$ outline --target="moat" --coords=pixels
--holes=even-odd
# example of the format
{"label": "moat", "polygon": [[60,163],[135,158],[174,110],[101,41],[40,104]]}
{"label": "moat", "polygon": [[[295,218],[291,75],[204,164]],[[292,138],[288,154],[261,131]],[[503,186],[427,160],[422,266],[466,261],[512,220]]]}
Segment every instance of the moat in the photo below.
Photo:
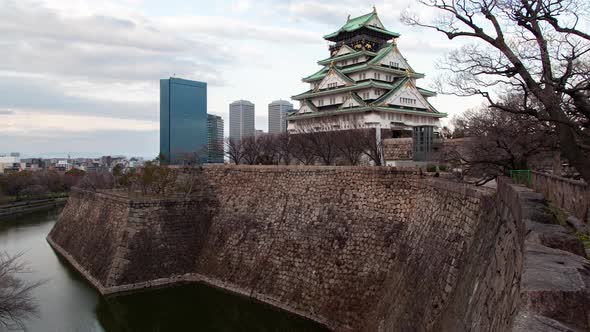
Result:
{"label": "moat", "polygon": [[119,331],[295,331],[323,331],[322,327],[315,323],[239,296],[198,284],[171,288],[161,289],[115,297],[103,297],[51,249],[45,238],[57,220],[58,210],[0,221],[0,249],[12,254],[23,252],[23,258],[33,272],[24,276],[33,280],[48,280],[45,284],[35,290],[34,295],[39,305],[39,317],[26,321],[26,331],[32,332]]}

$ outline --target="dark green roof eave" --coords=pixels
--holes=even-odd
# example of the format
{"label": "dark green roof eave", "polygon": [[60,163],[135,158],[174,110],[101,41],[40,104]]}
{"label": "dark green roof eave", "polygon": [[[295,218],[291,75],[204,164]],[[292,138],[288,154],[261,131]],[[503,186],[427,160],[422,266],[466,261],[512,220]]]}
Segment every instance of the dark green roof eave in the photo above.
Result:
{"label": "dark green roof eave", "polygon": [[430,96],[436,96],[437,94],[437,92],[430,90],[429,90],[419,87],[416,88],[423,94]]}
{"label": "dark green roof eave", "polygon": [[329,40],[332,38],[337,37],[340,33],[345,32],[352,32],[357,30],[363,27],[365,27],[371,30],[385,34],[392,37],[397,38],[401,36],[401,34],[391,31],[383,29],[378,28],[378,27],[367,26],[363,26],[352,30],[339,30],[329,34],[324,35],[323,38],[327,40]]}
{"label": "dark green roof eave", "polygon": [[369,78],[369,80],[358,83],[348,86],[343,86],[338,88],[319,91],[314,93],[313,90],[308,90],[308,91],[291,97],[291,99],[298,100],[309,98],[343,92],[352,91],[368,87],[373,88],[378,88],[389,89],[393,88],[393,85],[388,83],[373,80]]}
{"label": "dark green roof eave", "polygon": [[293,115],[289,117],[289,120],[294,120],[319,117],[336,115],[344,113],[355,113],[371,111],[375,111],[390,112],[407,114],[429,116],[439,118],[447,117],[447,113],[418,111],[391,107],[363,106],[365,107],[360,107],[346,108],[328,111],[320,111],[312,113],[308,113],[299,115]]}
{"label": "dark green roof eave", "polygon": [[399,37],[400,34],[383,29],[373,26],[367,25],[368,21],[369,22],[375,17],[381,22],[376,12],[374,10],[373,12],[349,19],[342,27],[335,32],[325,35],[323,39],[327,39],[335,37],[342,32],[351,32],[366,27],[369,29],[386,34],[393,37]]}
{"label": "dark green roof eave", "polygon": [[[361,63],[357,65],[345,68],[339,68],[340,71],[345,74],[352,73],[358,70],[368,69],[372,67],[373,68],[379,68],[392,73],[397,73],[401,76],[406,76],[405,70],[397,69],[393,69],[389,67],[385,66],[375,65],[364,62],[366,63]],[[321,72],[328,67],[324,67],[323,69],[309,76],[302,79],[303,82],[309,83],[318,80],[322,79],[326,76]],[[425,75],[421,73],[412,72],[412,78],[423,78]]]}
{"label": "dark green roof eave", "polygon": [[326,58],[321,60],[317,62],[319,65],[326,65],[330,63],[332,61],[339,61],[357,57],[358,56],[363,55],[372,56],[376,56],[377,53],[370,51],[365,50],[363,51],[355,51],[355,53],[351,53],[342,55],[339,56]]}
{"label": "dark green roof eave", "polygon": [[365,26],[369,29],[379,32],[383,33],[396,38],[400,36],[401,36],[401,34],[391,31],[384,29],[382,29],[377,27],[369,26]]}

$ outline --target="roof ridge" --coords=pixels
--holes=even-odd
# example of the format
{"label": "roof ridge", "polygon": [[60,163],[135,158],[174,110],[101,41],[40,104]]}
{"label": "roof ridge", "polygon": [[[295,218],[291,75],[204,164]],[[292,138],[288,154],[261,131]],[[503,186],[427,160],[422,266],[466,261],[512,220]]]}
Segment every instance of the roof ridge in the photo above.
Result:
{"label": "roof ridge", "polygon": [[393,50],[394,44],[392,43],[387,46],[382,48],[378,51],[376,56],[367,63],[370,64],[374,64],[378,61],[380,60],[388,54],[386,53],[388,53]]}
{"label": "roof ridge", "polygon": [[343,73],[337,68],[335,66],[331,68],[331,69],[335,71],[337,75],[346,81],[352,84],[356,83],[357,82]]}
{"label": "roof ridge", "polygon": [[378,105],[388,98],[388,97],[394,93],[405,83],[410,79],[408,77],[404,77],[398,82],[396,86],[395,86],[388,92],[373,102],[373,105]]}

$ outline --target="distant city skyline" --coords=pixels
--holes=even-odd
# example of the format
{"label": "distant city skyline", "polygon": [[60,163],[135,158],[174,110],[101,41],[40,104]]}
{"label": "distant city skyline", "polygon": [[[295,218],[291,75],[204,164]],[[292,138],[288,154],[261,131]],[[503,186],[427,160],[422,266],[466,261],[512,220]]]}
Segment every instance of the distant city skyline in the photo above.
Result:
{"label": "distant city skyline", "polygon": [[[37,156],[52,154],[92,155],[115,154],[154,156],[158,155],[159,105],[159,78],[175,76],[209,83],[208,113],[222,116],[225,120],[225,132],[229,132],[228,103],[244,97],[260,107],[255,119],[255,128],[268,131],[266,105],[277,99],[291,101],[290,97],[308,88],[301,80],[302,76],[317,70],[317,60],[330,56],[322,35],[338,28],[348,15],[356,16],[368,12],[375,5],[384,23],[392,30],[401,33],[400,44],[416,71],[428,73],[423,84],[426,89],[438,75],[435,64],[445,53],[461,46],[461,42],[449,41],[441,35],[431,31],[407,27],[400,23],[399,14],[414,2],[405,0],[393,3],[388,1],[272,1],[222,0],[215,2],[171,0],[165,3],[139,0],[103,1],[5,0],[0,3],[0,29],[6,54],[0,66],[0,151],[20,151],[24,154]],[[466,109],[480,104],[482,100],[477,98],[465,99],[449,96],[438,96],[431,101],[439,111],[449,113],[449,118]]]}
{"label": "distant city skyline", "polygon": [[238,100],[229,104],[229,138],[237,140],[241,140],[246,137],[254,136],[257,128],[255,126],[255,104],[247,100]]}
{"label": "distant city skyline", "polygon": [[207,97],[207,83],[182,79],[174,77],[160,80],[160,150],[163,160],[169,163],[176,164],[196,163],[195,157],[200,159],[200,162],[206,162],[207,158],[208,130]]}
{"label": "distant city skyline", "polygon": [[288,113],[294,110],[293,104],[288,101],[284,100],[275,100],[268,105],[268,133],[275,134],[285,133],[287,129],[287,124],[286,119]]}

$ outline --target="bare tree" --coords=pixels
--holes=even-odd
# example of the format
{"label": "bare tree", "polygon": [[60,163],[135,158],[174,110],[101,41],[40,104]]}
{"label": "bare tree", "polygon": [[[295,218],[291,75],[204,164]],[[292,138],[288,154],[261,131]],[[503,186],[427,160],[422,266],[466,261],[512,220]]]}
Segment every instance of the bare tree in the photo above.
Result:
{"label": "bare tree", "polygon": [[325,165],[334,165],[338,157],[337,140],[337,135],[334,130],[336,129],[330,122],[316,122],[314,123],[302,124],[298,130],[297,135],[302,135],[303,139],[308,144],[304,144],[303,147],[310,148],[314,156]]}
{"label": "bare tree", "polygon": [[241,140],[243,151],[243,158],[246,163],[250,165],[254,165],[257,163],[261,150],[260,141],[254,136],[245,137]]}
{"label": "bare tree", "polygon": [[190,198],[193,194],[199,190],[205,182],[203,175],[203,168],[200,166],[195,166],[191,167],[186,167],[179,171],[177,178],[176,185],[176,191],[184,194],[184,198],[186,199]]}
{"label": "bare tree", "polygon": [[237,140],[232,138],[228,138],[226,141],[226,148],[225,150],[227,155],[231,162],[232,162],[237,165],[241,163],[244,157],[244,151],[243,144],[241,140]]}
{"label": "bare tree", "polygon": [[345,161],[349,165],[359,165],[362,155],[364,154],[363,147],[360,143],[359,136],[363,134],[357,129],[348,129],[334,132],[336,141],[336,147],[339,152],[339,154]]}
{"label": "bare tree", "polygon": [[517,114],[504,114],[488,108],[482,108],[468,111],[453,120],[455,131],[459,132],[458,136],[466,137],[458,143],[447,141],[441,155],[441,161],[453,164],[462,168],[464,176],[471,182],[477,185],[484,184],[500,175],[507,174],[509,170],[531,168],[537,156],[551,156],[556,146],[556,138],[552,127],[546,123],[541,123],[529,115]]}
{"label": "bare tree", "polygon": [[377,128],[367,128],[363,129],[359,128],[360,129],[356,129],[357,133],[358,143],[360,146],[360,148],[367,157],[373,162],[375,166],[382,166],[383,140],[377,141],[376,130],[381,130]]}
{"label": "bare tree", "polygon": [[257,137],[258,145],[260,150],[258,159],[257,163],[264,165],[279,165],[281,156],[279,142],[279,135],[273,134],[266,134]]}
{"label": "bare tree", "polygon": [[276,147],[278,163],[283,163],[287,165],[291,164],[292,154],[292,150],[293,146],[291,136],[289,133],[282,133],[275,136],[275,147]]}
{"label": "bare tree", "polygon": [[[549,122],[554,125],[562,153],[589,184],[590,182],[590,76],[589,72],[590,34],[582,30],[584,18],[589,16],[587,1],[577,0],[486,0],[466,1],[418,0],[423,5],[431,8],[442,14],[431,22],[424,22],[417,15],[407,12],[401,18],[409,25],[431,28],[444,34],[450,39],[465,38],[475,42],[451,53],[440,63],[440,67],[447,70],[448,75],[440,79],[439,91],[461,95],[482,95],[491,108],[505,112],[530,115],[540,122]],[[518,102],[511,96],[519,96]]]}
{"label": "bare tree", "polygon": [[88,190],[94,191],[98,189],[111,189],[115,187],[115,176],[109,172],[103,171],[98,172],[93,172],[86,174],[78,184],[78,187]]}
{"label": "bare tree", "polygon": [[43,283],[43,281],[31,283],[23,280],[18,276],[29,271],[21,261],[22,254],[11,256],[5,253],[0,253],[0,326],[9,329],[24,329],[24,320],[25,320],[37,314],[37,306],[32,294],[32,291]]}
{"label": "bare tree", "polygon": [[296,160],[305,165],[314,165],[316,158],[315,152],[311,143],[308,139],[306,135],[299,133],[289,135],[291,140],[290,146],[291,154]]}

